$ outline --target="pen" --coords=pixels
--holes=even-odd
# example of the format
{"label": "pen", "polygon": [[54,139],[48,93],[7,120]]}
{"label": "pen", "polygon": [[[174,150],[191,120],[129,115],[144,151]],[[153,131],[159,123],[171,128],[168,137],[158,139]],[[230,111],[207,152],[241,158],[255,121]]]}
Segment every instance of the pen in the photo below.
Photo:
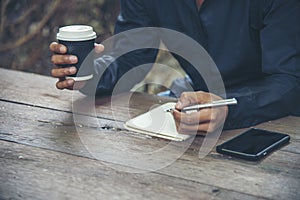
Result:
{"label": "pen", "polygon": [[[199,104],[186,107],[181,110],[181,112],[193,111],[194,110],[198,111],[200,109],[204,108],[215,107],[229,105],[233,105],[237,104],[237,100],[234,98],[230,98],[232,99],[226,99],[214,101],[207,103],[203,104]],[[164,111],[169,112],[172,110],[175,110],[173,109],[169,109]]]}

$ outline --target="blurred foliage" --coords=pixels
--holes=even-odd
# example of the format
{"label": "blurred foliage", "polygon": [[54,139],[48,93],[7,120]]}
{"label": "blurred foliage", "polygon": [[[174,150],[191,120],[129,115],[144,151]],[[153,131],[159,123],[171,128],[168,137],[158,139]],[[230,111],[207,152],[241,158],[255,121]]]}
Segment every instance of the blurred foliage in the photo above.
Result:
{"label": "blurred foliage", "polygon": [[0,39],[1,43],[0,48],[0,67],[13,69],[49,75],[52,65],[50,59],[51,54],[48,47],[51,42],[56,40],[56,34],[59,27],[72,24],[85,24],[93,26],[98,35],[97,42],[101,41],[112,35],[116,19],[119,9],[118,0],[57,0],[0,0]]}

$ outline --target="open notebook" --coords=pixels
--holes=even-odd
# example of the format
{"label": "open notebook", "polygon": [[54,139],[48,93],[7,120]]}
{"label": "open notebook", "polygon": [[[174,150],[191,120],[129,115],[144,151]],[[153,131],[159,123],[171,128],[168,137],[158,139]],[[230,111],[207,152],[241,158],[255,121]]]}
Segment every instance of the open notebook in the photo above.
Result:
{"label": "open notebook", "polygon": [[148,135],[162,138],[177,141],[182,141],[187,139],[192,136],[188,135],[179,134],[176,129],[175,121],[172,114],[170,112],[166,112],[166,110],[175,108],[175,104],[174,102],[170,102],[157,107],[128,121],[124,124],[126,129]]}

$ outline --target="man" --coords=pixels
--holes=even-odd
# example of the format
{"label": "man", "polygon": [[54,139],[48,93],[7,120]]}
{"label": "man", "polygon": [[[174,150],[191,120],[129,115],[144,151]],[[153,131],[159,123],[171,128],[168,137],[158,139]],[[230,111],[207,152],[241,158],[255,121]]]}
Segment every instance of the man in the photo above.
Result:
{"label": "man", "polygon": [[[121,11],[116,24],[115,34],[131,29],[143,27],[162,27],[182,32],[195,40],[205,48],[216,64],[224,81],[227,97],[235,97],[238,101],[238,105],[231,107],[223,107],[202,109],[198,112],[189,115],[175,110],[173,114],[178,126],[179,131],[187,134],[195,131],[202,132],[211,132],[219,128],[225,120],[224,129],[247,127],[266,121],[293,114],[300,114],[300,0],[245,0],[241,1],[237,0],[182,0],[121,0]],[[139,51],[126,56],[120,61],[109,66],[98,85],[97,94],[109,94],[120,76],[135,66],[145,63],[151,63],[155,58],[157,51]],[[222,98],[216,94],[209,93],[201,78],[181,57],[175,56],[189,76],[196,93],[183,93],[176,106],[179,110],[191,104],[207,102]],[[53,55],[52,61],[55,65],[77,63],[76,57],[62,54],[66,53],[66,48],[53,42],[49,48],[57,54]],[[57,85],[59,89],[71,89],[74,84],[74,80],[64,80],[65,76],[75,73],[76,69],[72,67],[65,69],[59,68],[52,70],[52,76],[59,78]],[[94,70],[98,71],[105,62],[105,58],[99,60]],[[98,52],[103,51],[103,46],[95,45]],[[111,80],[105,77],[114,77]]]}

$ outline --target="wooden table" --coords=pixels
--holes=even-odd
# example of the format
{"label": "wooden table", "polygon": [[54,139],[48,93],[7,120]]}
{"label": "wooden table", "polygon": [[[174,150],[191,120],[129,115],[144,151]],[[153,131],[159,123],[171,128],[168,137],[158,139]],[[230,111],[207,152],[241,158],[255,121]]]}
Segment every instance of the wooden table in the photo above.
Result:
{"label": "wooden table", "polygon": [[[0,164],[0,199],[292,199],[300,199],[300,118],[291,116],[261,124],[257,127],[286,133],[291,136],[291,143],[270,155],[260,162],[249,162],[220,155],[213,150],[209,155],[202,159],[198,158],[198,150],[203,138],[197,136],[189,149],[178,159],[170,165],[155,171],[144,173],[131,173],[125,170],[117,170],[123,167],[127,169],[134,169],[134,166],[126,166],[122,163],[109,163],[105,160],[101,160],[93,158],[82,143],[78,135],[74,122],[72,111],[72,97],[74,102],[80,104],[85,102],[86,97],[77,92],[65,91],[60,91],[55,88],[55,79],[39,75],[0,69]],[[95,131],[106,137],[110,141],[120,141],[124,144],[133,145],[137,152],[147,149],[164,147],[169,141],[149,137],[131,132],[121,128],[123,123],[131,117],[144,112],[154,105],[163,103],[170,100],[143,94],[134,94],[130,100],[129,115],[122,101],[128,94],[122,94],[117,102],[118,114],[113,116],[109,98],[96,99],[96,106],[97,116],[92,117],[100,121],[101,127],[92,125],[83,127],[84,132],[89,133]],[[225,141],[244,130],[223,131],[218,143]],[[89,112],[83,110],[80,114],[87,116]],[[161,158],[168,158],[168,153],[164,153]],[[173,145],[179,147],[181,143]]]}

